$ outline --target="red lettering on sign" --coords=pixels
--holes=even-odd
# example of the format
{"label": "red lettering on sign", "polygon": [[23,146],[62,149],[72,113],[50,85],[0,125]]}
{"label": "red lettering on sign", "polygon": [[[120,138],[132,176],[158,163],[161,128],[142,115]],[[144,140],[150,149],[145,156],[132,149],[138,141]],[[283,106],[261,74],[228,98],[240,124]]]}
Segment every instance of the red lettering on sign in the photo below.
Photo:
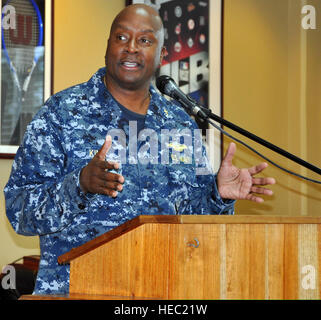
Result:
{"label": "red lettering on sign", "polygon": [[32,37],[32,16],[28,16],[20,15],[18,13],[17,17],[17,21],[16,19],[17,26],[16,30],[15,30],[11,29],[9,31],[10,36],[10,40],[15,44],[25,45],[29,45],[31,41]]}

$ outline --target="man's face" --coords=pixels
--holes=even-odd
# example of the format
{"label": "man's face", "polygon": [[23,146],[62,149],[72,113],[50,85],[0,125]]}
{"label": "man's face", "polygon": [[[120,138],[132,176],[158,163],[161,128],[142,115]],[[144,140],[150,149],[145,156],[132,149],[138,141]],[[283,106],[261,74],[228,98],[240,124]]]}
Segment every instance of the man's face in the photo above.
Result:
{"label": "man's face", "polygon": [[130,10],[124,11],[115,21],[111,30],[106,55],[107,81],[112,81],[122,88],[129,89],[137,89],[148,85],[161,61],[163,53],[161,24],[157,19],[146,12],[147,10],[141,9]]}

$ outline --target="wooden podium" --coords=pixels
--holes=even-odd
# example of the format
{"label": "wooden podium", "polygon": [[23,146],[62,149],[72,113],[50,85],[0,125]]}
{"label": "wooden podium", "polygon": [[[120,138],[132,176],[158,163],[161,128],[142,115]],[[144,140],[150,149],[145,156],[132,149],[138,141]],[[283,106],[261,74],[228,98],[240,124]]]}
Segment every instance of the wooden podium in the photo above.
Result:
{"label": "wooden podium", "polygon": [[303,217],[231,216],[140,216],[59,257],[59,263],[70,263],[70,297],[98,297],[106,299],[117,296],[132,299],[146,298],[151,299],[320,299],[321,281],[321,218]]}

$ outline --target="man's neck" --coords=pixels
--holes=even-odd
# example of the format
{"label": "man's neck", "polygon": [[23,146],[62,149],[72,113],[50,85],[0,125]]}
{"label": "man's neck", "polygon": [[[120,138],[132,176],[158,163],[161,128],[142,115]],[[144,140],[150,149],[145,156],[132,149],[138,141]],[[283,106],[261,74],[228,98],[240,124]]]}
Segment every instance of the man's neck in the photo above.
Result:
{"label": "man's neck", "polygon": [[108,90],[115,99],[122,105],[128,109],[136,113],[145,115],[147,113],[150,101],[149,86],[139,89],[135,90],[131,90],[119,87],[118,85],[114,85],[111,81],[106,81],[106,77],[104,77],[104,83]]}

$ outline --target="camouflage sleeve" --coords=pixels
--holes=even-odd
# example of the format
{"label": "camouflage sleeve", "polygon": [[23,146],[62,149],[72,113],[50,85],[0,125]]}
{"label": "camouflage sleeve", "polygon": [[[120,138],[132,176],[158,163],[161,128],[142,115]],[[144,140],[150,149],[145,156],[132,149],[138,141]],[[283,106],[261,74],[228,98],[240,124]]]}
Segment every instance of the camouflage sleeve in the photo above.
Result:
{"label": "camouflage sleeve", "polygon": [[227,215],[234,215],[234,210],[235,200],[228,200],[222,199],[218,191],[216,181],[216,174],[209,174],[203,175],[196,175],[194,182],[188,185],[188,195],[179,205],[178,210],[179,214],[195,214],[204,215],[208,214]]}
{"label": "camouflage sleeve", "polygon": [[12,171],[8,182],[4,190],[6,203],[6,210],[8,218],[14,229],[17,233],[25,235],[42,235],[59,231],[68,225],[76,215],[86,212],[86,206],[88,206],[88,200],[81,190],[79,183],[79,176],[81,168],[76,169],[71,172],[66,172],[64,164],[66,156],[61,141],[56,130],[51,122],[51,116],[47,106],[44,106],[34,119],[29,125],[25,134],[23,142],[18,150],[12,167]]}
{"label": "camouflage sleeve", "polygon": [[[201,212],[198,214],[213,214],[213,213],[221,215],[234,215],[234,210],[235,200],[228,200],[222,199],[218,191],[216,181],[216,173],[215,175],[207,176],[198,177],[198,182],[199,188],[192,193],[196,196],[199,201],[195,201],[192,197],[190,204],[193,207],[189,210],[197,210],[197,208],[201,208]],[[201,181],[206,177],[207,181]]]}
{"label": "camouflage sleeve", "polygon": [[199,130],[196,123],[192,120],[192,126],[194,127],[193,142],[194,150],[193,167],[190,171],[190,175],[195,177],[186,181],[189,189],[185,192],[189,195],[181,202],[178,210],[180,214],[207,214],[230,215],[234,215],[234,210],[235,200],[222,199],[218,191],[216,180],[217,175],[213,173],[207,154],[206,149],[203,143],[201,130]]}
{"label": "camouflage sleeve", "polygon": [[202,203],[198,205],[196,202],[196,206],[203,208],[208,208],[204,210],[205,213],[209,211],[211,212],[215,211],[217,213],[215,214],[234,215],[234,210],[235,200],[222,199],[217,187],[217,174],[213,174],[213,170],[212,169],[207,155],[205,146],[202,144],[202,161],[198,164],[196,164],[196,181],[200,191],[198,196],[201,202]]}

